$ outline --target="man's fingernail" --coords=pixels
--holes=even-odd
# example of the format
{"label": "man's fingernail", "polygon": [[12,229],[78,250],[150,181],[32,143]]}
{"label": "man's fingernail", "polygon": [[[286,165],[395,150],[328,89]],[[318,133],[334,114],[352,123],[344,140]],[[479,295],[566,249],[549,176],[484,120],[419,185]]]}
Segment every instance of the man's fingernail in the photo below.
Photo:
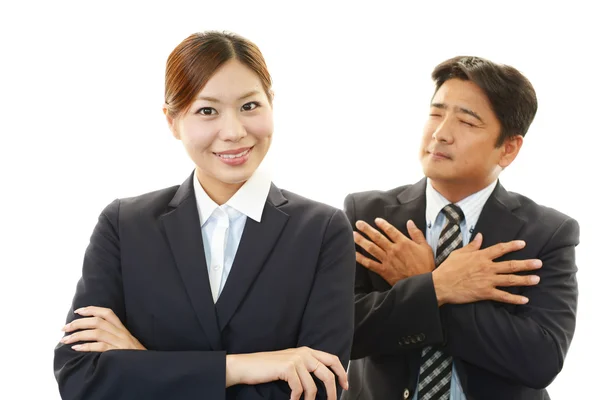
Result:
{"label": "man's fingernail", "polygon": [[376,218],[375,221],[377,223],[381,223],[385,221],[381,218]]}
{"label": "man's fingernail", "polygon": [[542,261],[540,260],[534,260],[532,264],[535,267],[541,267],[542,265]]}
{"label": "man's fingernail", "polygon": [[530,282],[535,284],[539,283],[540,279],[540,277],[538,276],[531,276],[530,278]]}
{"label": "man's fingernail", "polygon": [[363,221],[360,220],[356,222],[356,224],[357,228],[361,229],[365,224]]}
{"label": "man's fingernail", "polygon": [[82,347],[82,345],[74,345],[70,347],[74,350],[80,350]]}

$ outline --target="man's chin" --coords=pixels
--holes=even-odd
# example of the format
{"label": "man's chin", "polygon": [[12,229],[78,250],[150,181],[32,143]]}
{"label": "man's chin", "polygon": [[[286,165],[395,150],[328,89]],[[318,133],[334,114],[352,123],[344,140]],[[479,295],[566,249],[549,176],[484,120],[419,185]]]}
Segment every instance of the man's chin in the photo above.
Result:
{"label": "man's chin", "polygon": [[437,167],[424,167],[423,172],[426,177],[431,180],[437,180],[441,181],[450,180],[452,179],[452,175],[451,175],[446,167],[445,171],[443,168]]}

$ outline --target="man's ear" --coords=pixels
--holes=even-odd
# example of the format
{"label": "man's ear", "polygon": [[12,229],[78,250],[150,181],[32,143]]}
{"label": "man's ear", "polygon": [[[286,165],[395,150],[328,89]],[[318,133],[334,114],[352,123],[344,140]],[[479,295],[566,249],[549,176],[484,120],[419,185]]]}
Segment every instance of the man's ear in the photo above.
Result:
{"label": "man's ear", "polygon": [[502,154],[498,164],[503,169],[509,166],[514,160],[517,156],[522,146],[524,137],[521,135],[515,135],[506,139],[502,145]]}

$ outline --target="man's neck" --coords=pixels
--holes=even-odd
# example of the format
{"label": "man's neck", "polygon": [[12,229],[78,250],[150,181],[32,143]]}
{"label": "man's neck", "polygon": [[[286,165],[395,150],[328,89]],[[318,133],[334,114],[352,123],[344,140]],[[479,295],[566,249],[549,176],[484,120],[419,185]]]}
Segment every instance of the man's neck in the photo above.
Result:
{"label": "man's neck", "polygon": [[497,177],[492,177],[484,182],[469,184],[462,182],[454,182],[434,180],[430,179],[431,184],[433,188],[445,198],[452,203],[457,203],[471,195],[484,189],[497,179]]}

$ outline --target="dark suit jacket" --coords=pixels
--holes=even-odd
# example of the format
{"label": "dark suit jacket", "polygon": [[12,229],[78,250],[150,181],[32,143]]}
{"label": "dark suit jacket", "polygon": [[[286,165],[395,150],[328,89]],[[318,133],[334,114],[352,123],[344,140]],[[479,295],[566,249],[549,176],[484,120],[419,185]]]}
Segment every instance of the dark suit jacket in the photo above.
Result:
{"label": "dark suit jacket", "polygon": [[[107,400],[248,399],[290,399],[288,384],[282,381],[252,386],[239,385],[225,389],[226,354],[251,353],[307,346],[337,355],[346,368],[349,359],[353,324],[353,290],[355,263],[355,251],[351,225],[342,211],[272,186],[260,224],[248,218],[230,275],[216,304],[212,300],[196,202],[191,177],[181,185],[129,199],[116,200],[106,207],[100,216],[85,254],[82,274],[67,321],[78,318],[72,311],[83,306],[94,305],[112,309],[128,329],[150,351],[116,350],[100,353],[79,353],[60,343],[55,349],[54,370],[63,399]],[[320,388],[318,398],[326,398],[325,391]]]}
{"label": "dark suit jacket", "polygon": [[[468,400],[527,400],[550,399],[545,389],[559,373],[574,333],[578,292],[576,279],[575,248],[579,240],[579,227],[576,221],[552,209],[538,205],[524,196],[508,192],[498,183],[482,211],[473,233],[481,232],[483,236],[482,248],[498,243],[522,238],[527,244],[524,249],[499,258],[499,260],[540,258],[544,266],[535,273],[541,276],[538,286],[509,288],[510,292],[527,296],[531,300],[525,305],[511,305],[490,301],[438,307],[430,273],[401,280],[392,287],[379,276],[358,265],[356,272],[355,295],[355,333],[349,370],[350,389],[341,398],[367,400],[412,399],[417,383],[421,351],[424,346],[442,343],[445,351],[454,358],[463,389]],[[407,236],[406,223],[411,218],[423,232],[425,228],[425,179],[416,184],[401,187],[385,192],[366,192],[349,195],[344,202],[347,215],[353,224],[360,219],[372,223],[376,217],[384,217]]]}

